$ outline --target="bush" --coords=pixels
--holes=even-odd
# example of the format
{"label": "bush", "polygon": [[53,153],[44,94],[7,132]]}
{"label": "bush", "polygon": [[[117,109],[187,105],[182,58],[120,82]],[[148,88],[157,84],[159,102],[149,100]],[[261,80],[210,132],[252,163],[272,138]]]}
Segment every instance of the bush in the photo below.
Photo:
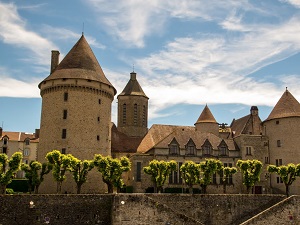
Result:
{"label": "bush", "polygon": [[10,188],[6,188],[6,194],[14,194],[14,190]]}

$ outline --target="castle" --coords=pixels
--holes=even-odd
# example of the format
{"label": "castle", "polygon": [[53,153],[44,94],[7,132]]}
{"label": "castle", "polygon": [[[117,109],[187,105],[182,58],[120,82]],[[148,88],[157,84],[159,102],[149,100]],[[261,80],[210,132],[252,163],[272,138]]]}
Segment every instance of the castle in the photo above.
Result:
{"label": "castle", "polygon": [[[59,150],[65,154],[69,153],[80,159],[92,159],[94,154],[111,155],[115,157],[128,156],[132,163],[132,169],[124,179],[127,186],[132,186],[135,192],[145,192],[148,188],[153,186],[149,176],[142,172],[142,168],[154,159],[163,160],[176,160],[179,168],[187,159],[198,163],[206,158],[216,158],[222,161],[225,166],[235,166],[238,159],[259,159],[264,165],[260,180],[253,189],[253,193],[284,193],[285,189],[281,179],[276,175],[267,173],[266,167],[270,164],[281,165],[291,163],[300,163],[300,153],[298,149],[300,145],[299,133],[300,121],[300,104],[287,89],[286,89],[266,120],[261,121],[258,108],[252,105],[249,115],[238,119],[234,119],[230,125],[218,124],[208,106],[204,107],[194,126],[179,126],[154,124],[148,131],[148,98],[138,81],[136,72],[130,73],[130,79],[122,92],[117,96],[118,102],[118,115],[117,126],[111,122],[111,104],[116,94],[116,90],[106,77],[83,34],[75,45],[59,64],[59,51],[52,51],[50,75],[42,81],[39,85],[42,102],[41,122],[37,155],[37,160],[44,163],[46,153],[55,149]],[[87,184],[83,185],[83,193],[97,193],[106,191],[98,171],[91,171]],[[228,179],[230,185],[227,189],[228,193],[243,193],[246,189],[242,184],[241,176],[239,172]],[[185,188],[179,170],[172,173],[165,187],[170,188]],[[56,187],[51,176],[47,176],[40,188],[41,193],[55,193]],[[212,184],[208,189],[208,193],[222,193],[221,177],[214,175]],[[63,185],[63,191],[75,193],[75,185],[70,177],[68,182]],[[300,181],[296,181],[290,188],[290,194],[300,194]],[[6,136],[2,136],[3,144]],[[2,153],[6,146],[2,145]]]}

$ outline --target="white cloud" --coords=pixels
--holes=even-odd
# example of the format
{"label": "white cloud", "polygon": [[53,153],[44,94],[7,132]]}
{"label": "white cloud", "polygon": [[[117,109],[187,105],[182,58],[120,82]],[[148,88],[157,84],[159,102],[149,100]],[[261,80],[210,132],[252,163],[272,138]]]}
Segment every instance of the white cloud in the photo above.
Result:
{"label": "white cloud", "polygon": [[12,78],[7,69],[3,68],[0,67],[0,77],[1,81],[0,88],[0,96],[3,97],[18,97],[33,98],[37,98],[40,96],[39,93],[38,85],[41,81],[37,79],[33,79],[29,81],[24,82],[26,81],[19,80]]}
{"label": "white cloud", "polygon": [[298,8],[300,8],[300,0],[282,0],[280,1],[288,3]]}
{"label": "white cloud", "polygon": [[56,49],[55,45],[50,41],[42,37],[38,34],[34,32],[30,31],[26,28],[26,21],[22,18],[20,16],[15,5],[11,3],[10,4],[0,3],[0,12],[1,10],[0,19],[0,38],[4,43],[17,46],[17,47],[29,50],[30,54],[27,55],[26,59],[31,58],[33,63],[41,65],[49,65],[49,57],[48,53],[49,53],[51,49]]}

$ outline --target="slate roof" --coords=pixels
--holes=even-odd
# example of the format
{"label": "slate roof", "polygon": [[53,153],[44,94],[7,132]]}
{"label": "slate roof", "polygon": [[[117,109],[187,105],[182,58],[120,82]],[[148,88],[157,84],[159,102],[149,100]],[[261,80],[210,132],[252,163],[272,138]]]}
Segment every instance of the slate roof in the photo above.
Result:
{"label": "slate roof", "polygon": [[134,95],[137,96],[143,96],[147,98],[148,98],[144,92],[136,78],[136,74],[135,72],[131,72],[130,75],[131,75],[130,79],[124,89],[119,95],[120,96]]}
{"label": "slate roof", "polygon": [[[139,146],[137,151],[141,153],[145,153],[153,148],[168,148],[168,146],[174,138],[175,138],[181,148],[185,148],[185,146],[191,138],[195,144],[197,149],[201,149],[201,147],[204,143],[207,138],[212,145],[213,149],[217,149],[219,145],[223,139],[211,133],[206,133],[196,132],[195,127],[189,126],[180,126],[164,125],[160,125],[156,124],[151,127]],[[226,139],[224,140],[227,145],[229,150],[236,150],[236,148],[233,139]]]}
{"label": "slate roof", "polygon": [[215,119],[208,106],[206,105],[199,117],[196,123],[194,124],[203,123],[217,123],[217,121]]}
{"label": "slate roof", "polygon": [[273,109],[268,117],[265,121],[282,118],[291,117],[300,117],[300,104],[288,90],[286,90],[281,97]]}
{"label": "slate roof", "polygon": [[144,137],[130,137],[123,133],[118,131],[118,130],[115,124],[113,124],[112,127],[111,132],[111,149],[112,153],[123,153],[121,152],[128,153],[135,153],[139,145],[143,138]]}
{"label": "slate roof", "polygon": [[59,64],[55,70],[46,78],[39,84],[40,88],[41,83],[47,81],[57,79],[61,79],[65,78],[66,79],[70,78],[77,79],[84,79],[93,81],[97,81],[111,86],[114,90],[116,95],[116,90],[106,77],[102,69],[93,52],[85,38],[83,34],[78,41]]}

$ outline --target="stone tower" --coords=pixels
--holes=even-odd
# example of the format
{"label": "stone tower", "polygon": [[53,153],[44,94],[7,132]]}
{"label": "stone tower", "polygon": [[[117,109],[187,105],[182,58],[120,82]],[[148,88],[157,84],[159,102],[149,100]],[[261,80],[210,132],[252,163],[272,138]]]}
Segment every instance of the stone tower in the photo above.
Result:
{"label": "stone tower", "polygon": [[148,99],[136,78],[136,73],[131,71],[130,75],[130,79],[122,92],[118,96],[118,130],[123,133],[131,137],[143,137],[147,133],[148,129],[147,127],[148,123]]}
{"label": "stone tower", "polygon": [[[111,105],[116,91],[104,74],[97,60],[83,34],[81,37],[61,62],[57,65],[59,55],[58,51],[52,51],[51,74],[39,84],[40,92],[42,99],[42,105],[40,135],[40,139],[38,153],[38,160],[43,162],[47,153],[55,149],[60,151],[65,154],[69,153],[82,160],[89,159],[93,159],[94,154],[111,155]],[[83,192],[90,193],[99,192],[100,174],[95,171],[88,176],[92,182],[88,185],[83,185]],[[70,176],[70,180],[63,185],[63,191],[74,193],[75,184]],[[55,192],[55,187],[50,182],[45,182],[47,186],[44,190],[41,186],[41,192],[51,193]]]}
{"label": "stone tower", "polygon": [[199,117],[195,124],[195,130],[204,133],[212,133],[218,136],[219,134],[219,128],[218,124],[210,110],[208,106],[206,105]]}
{"label": "stone tower", "polygon": [[[275,165],[286,165],[289,163],[299,164],[300,154],[299,148],[300,144],[300,129],[299,131],[300,123],[300,104],[288,90],[286,90],[281,97],[273,109],[268,117],[263,123],[264,130],[264,134],[269,138],[268,147],[269,145],[269,163]],[[284,185],[278,176],[272,174],[270,179],[272,187],[276,190],[281,190],[283,194],[285,190]],[[294,194],[299,193],[300,181],[296,180],[292,185],[290,189],[290,194]]]}

